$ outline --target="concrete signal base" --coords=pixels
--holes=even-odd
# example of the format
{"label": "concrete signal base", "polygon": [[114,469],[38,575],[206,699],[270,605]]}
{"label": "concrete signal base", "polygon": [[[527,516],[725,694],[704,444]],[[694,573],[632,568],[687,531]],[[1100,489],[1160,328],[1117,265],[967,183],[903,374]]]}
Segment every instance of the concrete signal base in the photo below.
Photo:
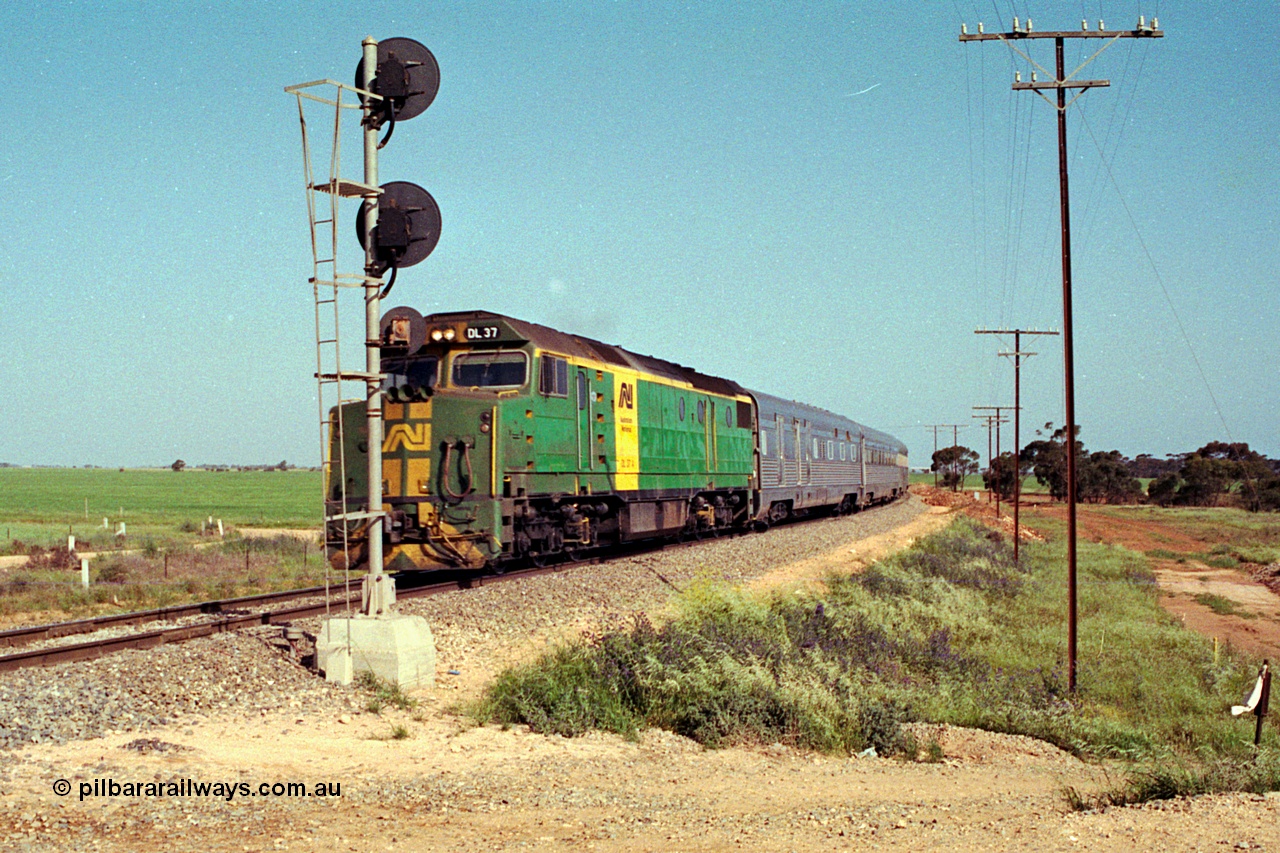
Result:
{"label": "concrete signal base", "polygon": [[436,650],[433,635],[424,616],[395,615],[332,617],[324,622],[316,642],[316,663],[328,681],[346,685],[352,683],[357,673],[370,672],[379,678],[405,689],[434,687],[436,660]]}

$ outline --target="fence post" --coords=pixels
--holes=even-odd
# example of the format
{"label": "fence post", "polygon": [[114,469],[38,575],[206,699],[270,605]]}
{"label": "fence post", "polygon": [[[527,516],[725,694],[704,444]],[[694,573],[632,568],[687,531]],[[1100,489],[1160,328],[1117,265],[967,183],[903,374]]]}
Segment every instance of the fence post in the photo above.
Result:
{"label": "fence post", "polygon": [[83,589],[87,591],[89,588],[89,558],[82,558],[80,563],[81,567],[81,582]]}

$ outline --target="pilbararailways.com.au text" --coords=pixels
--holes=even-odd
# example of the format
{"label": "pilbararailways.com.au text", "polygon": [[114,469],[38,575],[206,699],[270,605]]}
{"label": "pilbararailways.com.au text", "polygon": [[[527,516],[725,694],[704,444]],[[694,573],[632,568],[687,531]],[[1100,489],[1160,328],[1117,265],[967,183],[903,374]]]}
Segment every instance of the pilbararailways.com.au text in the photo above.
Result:
{"label": "pilbararailways.com.au text", "polygon": [[[127,797],[144,798],[220,798],[230,802],[236,798],[269,797],[285,798],[302,797],[341,797],[341,782],[327,781],[310,784],[299,782],[264,782],[256,785],[246,782],[203,782],[185,778],[166,782],[117,781],[111,778],[95,779],[78,782],[79,799]],[[63,778],[54,783],[54,792],[64,797],[71,792],[71,783]]]}

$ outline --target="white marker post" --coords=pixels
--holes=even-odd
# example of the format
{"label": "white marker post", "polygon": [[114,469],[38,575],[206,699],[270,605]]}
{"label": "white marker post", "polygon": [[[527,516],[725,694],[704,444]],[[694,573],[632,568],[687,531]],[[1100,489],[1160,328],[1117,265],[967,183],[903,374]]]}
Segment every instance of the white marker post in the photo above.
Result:
{"label": "white marker post", "polygon": [[89,588],[89,558],[82,558],[80,563],[81,567],[81,582],[83,589],[87,591]]}

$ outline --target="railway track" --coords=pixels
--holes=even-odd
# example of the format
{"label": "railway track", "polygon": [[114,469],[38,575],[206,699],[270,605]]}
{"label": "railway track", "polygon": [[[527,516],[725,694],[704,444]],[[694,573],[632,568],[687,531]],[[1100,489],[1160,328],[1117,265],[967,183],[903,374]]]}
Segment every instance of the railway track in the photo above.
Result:
{"label": "railway track", "polygon": [[[145,649],[263,625],[282,624],[346,609],[349,604],[359,606],[358,580],[330,585],[329,590],[341,597],[255,611],[250,608],[297,600],[323,598],[327,592],[324,586],[194,603],[10,630],[0,632],[0,647],[16,647],[60,638],[159,621],[174,621],[206,615],[214,618],[189,624],[95,639],[85,642],[29,649],[0,656],[0,672],[88,660],[128,649]],[[646,541],[577,557],[564,557],[552,564],[491,573],[451,573],[446,580],[414,586],[403,583],[414,580],[414,575],[400,575],[397,580],[396,600],[406,600],[549,573],[585,563],[600,563],[617,557],[696,546],[707,539],[743,536],[746,531],[723,531],[716,536],[682,541]],[[659,579],[671,586],[671,582],[658,573]]]}
{"label": "railway track", "polygon": [[[325,589],[321,587],[202,602],[154,610],[126,613],[0,632],[0,645],[10,647],[119,627],[207,615],[215,618],[195,623],[96,639],[84,642],[31,649],[0,656],[0,672],[92,659],[127,649],[144,649],[262,625],[280,624],[343,610],[351,603],[359,607],[358,581],[352,581],[346,590],[342,584],[330,586],[342,597],[264,610],[245,611],[250,606],[323,596]],[[559,566],[541,568],[536,567],[500,575],[460,575],[441,582],[397,589],[397,600],[405,600],[474,587],[500,580],[516,579],[559,570]]]}

